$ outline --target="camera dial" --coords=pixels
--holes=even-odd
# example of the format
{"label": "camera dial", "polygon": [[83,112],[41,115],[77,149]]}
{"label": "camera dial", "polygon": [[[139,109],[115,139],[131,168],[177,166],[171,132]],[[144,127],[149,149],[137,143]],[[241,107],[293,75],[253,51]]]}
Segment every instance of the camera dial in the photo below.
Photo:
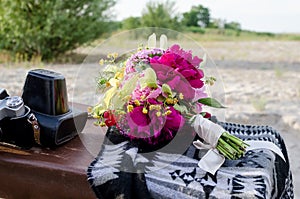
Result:
{"label": "camera dial", "polygon": [[12,97],[6,97],[5,99],[1,100],[0,101],[0,121],[4,118],[10,118],[19,117],[25,114],[26,110],[25,109],[24,103],[22,98],[18,96],[14,96]]}
{"label": "camera dial", "polygon": [[8,97],[6,102],[6,106],[9,108],[17,108],[23,105],[23,99],[21,97],[17,96],[12,96],[14,97]]}

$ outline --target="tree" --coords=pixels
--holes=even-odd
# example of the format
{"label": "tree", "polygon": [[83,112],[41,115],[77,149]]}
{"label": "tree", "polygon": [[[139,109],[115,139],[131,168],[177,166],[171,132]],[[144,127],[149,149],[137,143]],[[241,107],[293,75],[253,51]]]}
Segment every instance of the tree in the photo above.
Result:
{"label": "tree", "polygon": [[183,18],[182,23],[186,26],[196,26],[205,27],[209,26],[210,20],[210,13],[209,9],[201,5],[197,5],[199,6],[192,6],[191,10],[188,12],[183,13]]}
{"label": "tree", "polygon": [[161,3],[150,1],[150,2],[146,4],[146,8],[143,13],[142,16],[142,26],[153,27],[168,28],[176,30],[179,30],[180,28],[179,18],[175,11],[174,6],[175,6],[175,2],[167,1],[165,3]]}
{"label": "tree", "polygon": [[15,54],[23,54],[30,59],[33,56],[41,56],[43,60],[48,60],[77,47],[82,44],[93,40],[108,30],[109,13],[106,11],[115,4],[115,0],[33,0],[0,0],[0,9],[0,36],[1,40],[0,49],[5,49]]}
{"label": "tree", "polygon": [[241,26],[240,23],[236,22],[228,22],[230,23],[225,23],[224,28],[225,26],[225,30],[226,29],[238,30],[236,31],[241,30]]}
{"label": "tree", "polygon": [[124,19],[122,22],[122,28],[125,29],[134,29],[140,27],[141,27],[141,18],[139,17],[131,17]]}

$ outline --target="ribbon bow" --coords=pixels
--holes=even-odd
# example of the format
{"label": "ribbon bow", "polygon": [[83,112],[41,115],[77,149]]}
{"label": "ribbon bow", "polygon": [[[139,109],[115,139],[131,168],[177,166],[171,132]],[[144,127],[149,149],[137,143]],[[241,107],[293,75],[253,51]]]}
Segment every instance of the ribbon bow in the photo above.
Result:
{"label": "ribbon bow", "polygon": [[221,166],[224,162],[225,161],[225,157],[219,153],[219,152],[216,148],[218,141],[222,134],[225,131],[221,126],[214,123],[204,118],[199,114],[192,117],[193,122],[192,125],[199,136],[204,139],[204,141],[208,144],[205,144],[198,140],[193,142],[193,144],[196,148],[201,149],[209,149],[209,150],[200,160],[198,164],[199,167],[204,170],[210,173],[215,174],[215,173]]}
{"label": "ribbon bow", "polygon": [[[205,171],[210,173],[214,175],[217,170],[221,167],[225,160],[225,157],[221,154],[219,152],[216,148],[218,143],[219,139],[223,133],[227,131],[219,125],[214,123],[209,120],[204,118],[199,114],[192,117],[190,121],[193,121],[192,125],[197,133],[205,142],[205,144],[198,140],[193,142],[194,146],[199,149],[209,149],[207,153],[202,157],[198,163],[198,166]],[[265,141],[258,141],[253,140],[249,141],[244,142],[250,145],[247,147],[246,151],[257,149],[267,149],[272,151],[281,157],[286,162],[284,156],[278,146],[271,142]]]}

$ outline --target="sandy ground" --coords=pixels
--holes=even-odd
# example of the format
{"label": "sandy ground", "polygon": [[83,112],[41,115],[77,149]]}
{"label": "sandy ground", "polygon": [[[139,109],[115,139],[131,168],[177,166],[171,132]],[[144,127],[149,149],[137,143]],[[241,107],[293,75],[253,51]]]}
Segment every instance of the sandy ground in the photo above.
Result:
{"label": "sandy ground", "polygon": [[[220,113],[222,120],[233,122],[246,123],[256,125],[267,125],[271,126],[280,132],[284,139],[288,150],[295,189],[296,198],[300,197],[300,147],[299,143],[300,139],[300,55],[299,50],[300,42],[269,42],[210,42],[201,44],[216,64],[213,69],[217,74],[218,79],[217,90],[224,103],[228,108]],[[43,68],[53,70],[62,73],[66,78],[69,95],[69,99],[78,102],[90,104],[94,102],[96,98],[90,96],[95,96],[95,81],[97,64],[74,65],[66,64],[52,65],[30,67],[25,67],[19,66],[9,67],[0,65],[1,76],[0,81],[0,88],[4,88],[8,91],[10,95],[21,95],[23,86],[27,72],[33,68]]]}

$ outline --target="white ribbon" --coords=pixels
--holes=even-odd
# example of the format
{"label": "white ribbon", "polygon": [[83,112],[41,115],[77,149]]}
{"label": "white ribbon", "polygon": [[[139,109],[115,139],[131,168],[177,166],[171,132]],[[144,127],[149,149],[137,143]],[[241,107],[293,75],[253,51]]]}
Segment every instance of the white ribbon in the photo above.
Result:
{"label": "white ribbon", "polygon": [[[198,140],[193,142],[194,146],[199,149],[209,149],[207,153],[202,157],[198,163],[198,166],[205,171],[210,173],[214,175],[217,170],[221,167],[225,160],[225,157],[221,154],[219,152],[216,148],[218,141],[224,131],[225,132],[227,131],[219,125],[214,123],[198,114],[191,118],[192,124],[196,132],[207,144],[203,143]],[[277,154],[285,161],[285,159],[280,149],[273,143],[265,141],[246,141],[244,142],[250,145],[246,150],[263,149],[268,149],[272,151]]]}
{"label": "white ribbon", "polygon": [[209,120],[204,118],[199,114],[191,118],[191,121],[193,121],[192,125],[194,128],[196,132],[207,144],[205,144],[198,140],[193,142],[194,146],[199,149],[209,149],[209,150],[200,160],[198,164],[199,167],[205,171],[206,171],[213,174],[219,169],[224,162],[225,161],[225,157],[219,153],[217,149],[216,148],[218,141],[222,134],[225,131],[221,126],[214,123]]}
{"label": "white ribbon", "polygon": [[246,148],[246,151],[258,149],[267,149],[272,151],[278,155],[286,162],[286,161],[283,154],[281,150],[278,146],[271,142],[266,141],[262,141],[256,140],[258,141],[251,140],[253,141],[246,141],[244,142],[250,145],[250,146]]}

